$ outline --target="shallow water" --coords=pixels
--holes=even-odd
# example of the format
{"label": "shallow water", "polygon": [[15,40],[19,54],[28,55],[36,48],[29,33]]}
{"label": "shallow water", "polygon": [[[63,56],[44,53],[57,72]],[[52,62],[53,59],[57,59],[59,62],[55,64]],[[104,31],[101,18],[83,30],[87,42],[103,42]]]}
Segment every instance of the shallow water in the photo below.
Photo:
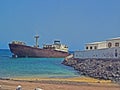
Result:
{"label": "shallow water", "polygon": [[65,66],[62,64],[61,64],[64,59],[65,58],[12,58],[11,55],[12,55],[10,51],[8,50],[0,50],[0,77],[4,78],[7,77],[11,78],[20,77],[70,77],[79,76],[77,72],[72,68],[67,66]]}

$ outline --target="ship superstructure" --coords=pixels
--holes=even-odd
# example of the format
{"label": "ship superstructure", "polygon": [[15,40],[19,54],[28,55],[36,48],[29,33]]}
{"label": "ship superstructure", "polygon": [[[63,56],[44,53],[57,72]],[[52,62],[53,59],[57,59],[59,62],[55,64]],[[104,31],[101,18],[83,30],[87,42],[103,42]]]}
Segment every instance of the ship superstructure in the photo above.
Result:
{"label": "ship superstructure", "polygon": [[68,46],[66,45],[61,44],[60,41],[54,41],[54,44],[48,45],[43,45],[43,49],[51,49],[59,51],[68,52]]}

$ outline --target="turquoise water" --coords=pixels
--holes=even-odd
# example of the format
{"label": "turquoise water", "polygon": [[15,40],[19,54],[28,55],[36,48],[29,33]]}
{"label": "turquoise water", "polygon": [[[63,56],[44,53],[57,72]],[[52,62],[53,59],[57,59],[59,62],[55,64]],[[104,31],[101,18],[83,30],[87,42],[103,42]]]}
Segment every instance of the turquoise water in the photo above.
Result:
{"label": "turquoise water", "polygon": [[12,58],[11,55],[12,55],[10,51],[8,50],[0,50],[0,77],[7,77],[11,78],[16,77],[70,77],[79,76],[77,72],[70,67],[66,66],[65,66],[62,64],[61,64],[64,59],[65,58]]}

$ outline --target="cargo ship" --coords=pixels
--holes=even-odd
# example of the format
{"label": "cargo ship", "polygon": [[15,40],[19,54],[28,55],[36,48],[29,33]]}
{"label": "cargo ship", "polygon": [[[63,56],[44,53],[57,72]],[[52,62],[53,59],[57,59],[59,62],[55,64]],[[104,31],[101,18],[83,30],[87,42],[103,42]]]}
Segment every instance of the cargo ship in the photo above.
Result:
{"label": "cargo ship", "polygon": [[47,45],[49,44],[44,44],[42,48],[39,48],[38,41],[39,36],[37,35],[33,38],[35,38],[36,44],[33,46],[29,46],[24,43],[25,42],[17,41],[13,41],[10,43],[9,44],[10,51],[13,53],[12,57],[27,57],[42,58],[63,58],[69,55],[70,55],[68,51],[68,46],[63,44],[61,44],[59,40],[55,40],[53,44]]}

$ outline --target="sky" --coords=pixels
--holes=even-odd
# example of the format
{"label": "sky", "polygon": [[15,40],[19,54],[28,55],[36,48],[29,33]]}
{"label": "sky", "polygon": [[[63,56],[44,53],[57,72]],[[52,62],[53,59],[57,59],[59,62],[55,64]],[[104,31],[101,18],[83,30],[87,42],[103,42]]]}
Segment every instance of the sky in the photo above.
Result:
{"label": "sky", "polygon": [[54,40],[59,40],[64,44],[68,45],[70,51],[71,50],[83,50],[86,43],[89,43],[99,41],[103,41],[107,39],[112,38],[120,37],[120,0],[0,0],[0,49],[8,49],[8,43],[15,40],[19,41],[23,41],[27,43],[27,45],[33,45],[35,44],[34,35],[38,34],[40,36],[39,41],[40,48],[44,44],[49,44],[53,43]]}

